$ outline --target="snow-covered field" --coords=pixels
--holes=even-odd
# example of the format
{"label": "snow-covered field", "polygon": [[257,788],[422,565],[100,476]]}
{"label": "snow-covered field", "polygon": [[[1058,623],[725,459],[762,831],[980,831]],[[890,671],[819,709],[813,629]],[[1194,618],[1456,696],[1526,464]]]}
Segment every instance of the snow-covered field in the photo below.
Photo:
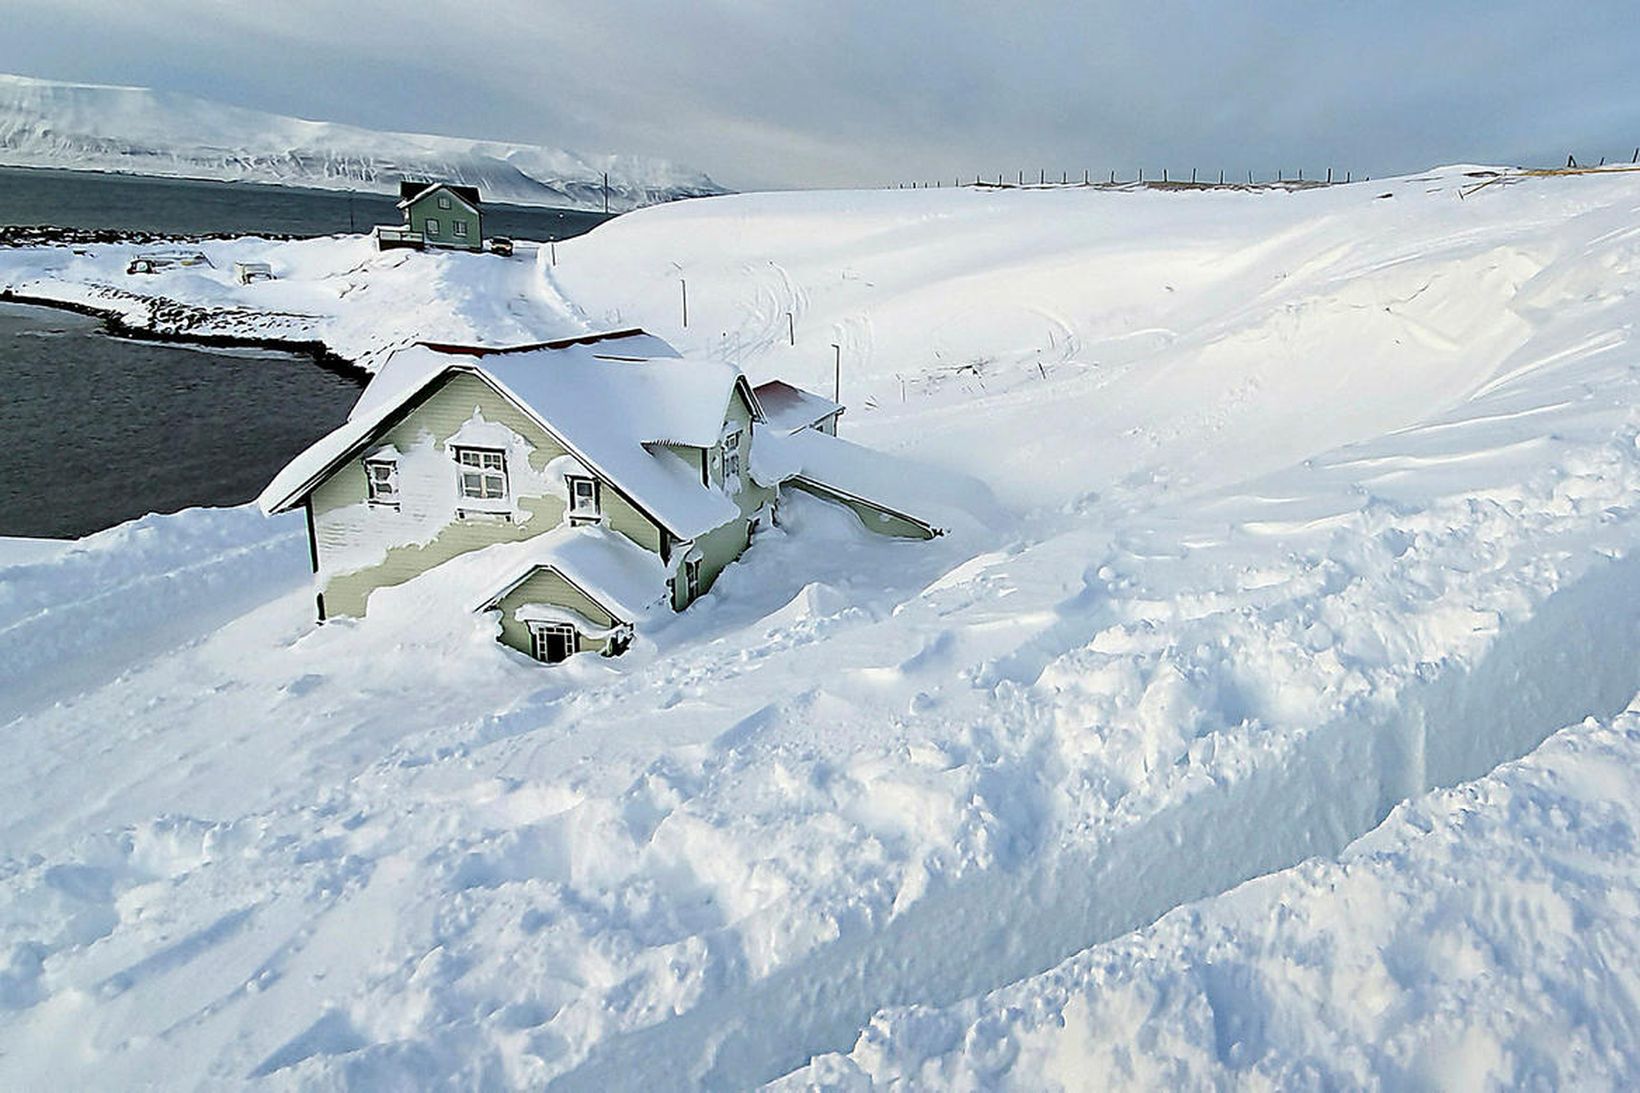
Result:
{"label": "snow-covered field", "polygon": [[8,165],[122,172],[156,176],[293,185],[323,189],[396,192],[400,177],[427,177],[478,185],[487,200],[530,205],[603,209],[605,172],[609,177],[610,206],[618,211],[693,196],[725,192],[706,175],[659,160],[627,155],[584,155],[553,148],[419,134],[380,132],[343,124],[292,118],[153,89],[67,83],[0,74],[0,161]]}
{"label": "snow-covered field", "polygon": [[686,349],[725,348],[749,370],[828,390],[840,345],[846,436],[989,484],[998,510],[928,544],[874,539],[843,513],[800,497],[699,605],[642,635],[628,656],[546,670],[499,649],[472,619],[439,615],[437,573],[376,595],[367,621],[312,627],[302,525],[238,510],[151,517],[58,549],[0,543],[0,1085],[641,1088],[909,1084],[964,1087],[1632,1085],[1637,1067],[1637,790],[1640,603],[1640,173],[1614,172],[1486,186],[1457,168],[1385,182],[1288,192],[937,191],[749,196],[690,202],[620,218],[540,259],[374,254],[356,240],[208,245],[220,268],[240,253],[274,262],[283,279],[242,289],[210,269],[126,279],[121,247],[0,252],[0,282],[32,295],[105,302],[136,291],[129,315],[237,308],[218,322],[281,323],[366,361],[413,336],[513,341],[617,324],[644,326]]}

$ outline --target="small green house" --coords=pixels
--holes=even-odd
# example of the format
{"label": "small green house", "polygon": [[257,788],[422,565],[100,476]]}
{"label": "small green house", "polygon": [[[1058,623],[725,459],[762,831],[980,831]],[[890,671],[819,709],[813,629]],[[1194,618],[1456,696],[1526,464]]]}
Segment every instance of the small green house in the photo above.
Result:
{"label": "small green house", "polygon": [[483,243],[481,204],[477,187],[439,182],[417,181],[401,181],[398,208],[403,211],[405,222],[401,228],[378,228],[378,238],[383,246],[431,247],[475,251],[482,251]]}

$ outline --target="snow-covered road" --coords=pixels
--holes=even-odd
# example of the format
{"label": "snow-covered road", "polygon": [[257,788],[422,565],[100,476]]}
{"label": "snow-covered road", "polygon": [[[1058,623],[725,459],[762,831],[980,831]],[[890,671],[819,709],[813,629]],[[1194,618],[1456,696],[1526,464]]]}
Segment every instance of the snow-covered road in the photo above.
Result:
{"label": "snow-covered road", "polygon": [[[1617,1081],[1640,1056],[1628,973],[1549,978],[1544,954],[1609,966],[1619,909],[1639,902],[1619,760],[1632,751],[1633,721],[1566,731],[1518,767],[1487,773],[1590,714],[1609,722],[1640,690],[1640,363],[1629,338],[1640,313],[1640,174],[1532,180],[1458,199],[1465,172],[1298,193],[966,192],[760,195],[636,213],[560,246],[558,267],[351,254],[352,241],[227,245],[291,264],[268,307],[321,315],[327,341],[379,350],[415,332],[501,341],[622,322],[697,348],[737,347],[749,371],[829,387],[833,341],[844,347],[844,434],[986,480],[1001,507],[930,544],[878,540],[820,503],[799,501],[698,606],[644,636],[629,656],[545,671],[502,652],[426,578],[376,595],[369,620],[311,628],[302,537],[241,510],[151,520],[0,570],[0,666],[28,686],[7,690],[0,806],[0,1076],[9,1084],[379,1087],[397,1082],[580,1088],[747,1087],[819,1061],[791,1083],[1204,1084],[1246,1074],[1295,1085],[1429,1079],[1462,1062],[1506,1085],[1544,1074],[1531,1025],[1493,1007],[1462,1026],[1478,935],[1525,1014],[1561,1006],[1586,1044],[1554,1076]],[[0,277],[70,297],[119,258],[36,252],[0,255]],[[1504,859],[1573,911],[1550,923],[1498,903],[1486,863]],[[163,286],[179,303],[249,307],[248,291],[179,277]],[[1576,768],[1549,812],[1516,818],[1502,796]],[[1460,848],[1462,801],[1482,801],[1480,842]],[[1371,996],[1373,1020],[1341,1025],[1337,998]],[[1411,907],[1433,925],[1424,950],[1395,922]],[[1279,968],[1302,957],[1329,986],[1316,992]],[[1605,933],[1580,946],[1575,909],[1585,902]],[[1284,905],[1333,928],[1283,933]],[[691,327],[678,326],[678,277],[689,278]],[[1345,850],[1411,796],[1375,841]],[[152,588],[187,589],[168,612]]]}

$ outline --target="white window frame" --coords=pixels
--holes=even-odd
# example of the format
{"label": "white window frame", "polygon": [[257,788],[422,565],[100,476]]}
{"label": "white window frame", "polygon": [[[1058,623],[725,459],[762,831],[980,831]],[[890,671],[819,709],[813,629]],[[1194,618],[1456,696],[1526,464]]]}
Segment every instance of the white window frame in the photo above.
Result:
{"label": "white window frame", "polygon": [[743,435],[742,430],[736,429],[725,433],[722,438],[723,458],[723,477],[726,485],[732,480],[739,482],[741,476],[742,460],[741,444]]}
{"label": "white window frame", "polygon": [[424,222],[424,234],[431,236],[436,236],[440,234],[440,222],[438,218],[434,217],[429,217]]}
{"label": "white window frame", "polygon": [[457,219],[452,219],[451,224],[453,234],[455,237],[465,239],[468,234],[468,225],[465,220]]}
{"label": "white window frame", "polygon": [[[367,485],[367,495],[370,504],[398,508],[400,503],[400,496],[397,461],[392,459],[366,458],[363,462]],[[384,470],[386,474],[377,474]]]}
{"label": "white window frame", "polygon": [[441,210],[449,210],[452,206],[450,197],[446,194],[439,194],[436,199],[437,208]]}
{"label": "white window frame", "polygon": [[[580,652],[579,632],[572,624],[552,622],[532,622],[527,624],[530,636],[530,654],[532,658],[543,663],[554,664],[559,663]],[[551,660],[548,655],[547,642],[549,635],[567,639],[567,651],[564,657]]]}
{"label": "white window frame", "polygon": [[[601,484],[595,477],[575,475],[565,475],[568,498],[566,513],[571,522],[591,522],[601,519]],[[590,507],[582,507],[581,496],[578,491],[581,486],[590,486]]]}
{"label": "white window frame", "polygon": [[506,452],[501,449],[461,446],[453,446],[452,451],[457,471],[457,493],[463,502],[479,502],[481,508],[484,504],[503,505],[510,500],[510,486],[506,463]]}

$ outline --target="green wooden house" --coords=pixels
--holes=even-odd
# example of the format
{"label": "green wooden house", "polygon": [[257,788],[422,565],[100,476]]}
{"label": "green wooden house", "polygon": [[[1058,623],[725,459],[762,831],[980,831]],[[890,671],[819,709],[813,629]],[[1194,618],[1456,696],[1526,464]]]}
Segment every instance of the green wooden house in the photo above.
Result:
{"label": "green wooden house", "polygon": [[406,247],[421,249],[427,247],[479,251],[483,249],[482,208],[477,187],[439,182],[401,180],[398,207],[404,215],[403,226],[380,226],[375,230],[380,248]]}
{"label": "green wooden house", "polygon": [[297,457],[265,490],[258,502],[268,514],[300,508],[306,513],[319,616],[364,616],[372,593],[444,566],[450,581],[477,580],[468,609],[497,614],[498,640],[540,660],[554,662],[579,652],[620,654],[651,612],[686,609],[775,517],[784,483],[847,507],[872,531],[923,539],[939,533],[892,498],[896,476],[872,474],[873,453],[812,428],[793,434],[773,425],[739,368],[720,360],[685,358],[663,340],[636,329],[501,349],[423,343],[395,354],[367,387],[347,422]]}

